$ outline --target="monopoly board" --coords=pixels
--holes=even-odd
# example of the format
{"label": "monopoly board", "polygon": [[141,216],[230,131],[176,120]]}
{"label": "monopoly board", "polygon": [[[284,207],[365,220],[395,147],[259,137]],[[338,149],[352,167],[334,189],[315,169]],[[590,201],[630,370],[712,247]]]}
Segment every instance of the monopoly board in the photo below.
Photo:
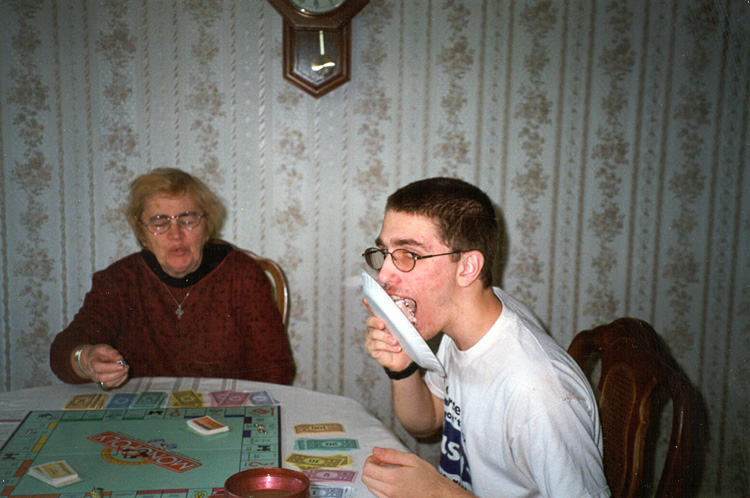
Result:
{"label": "monopoly board", "polygon": [[[0,451],[0,497],[83,498],[99,487],[103,498],[205,498],[222,488],[226,479],[237,471],[258,467],[280,467],[280,406],[244,406],[240,407],[215,407],[75,411],[31,411]],[[77,472],[82,481],[57,488],[36,479],[27,473],[32,466],[63,460]],[[186,421],[207,415],[230,428],[228,432],[206,436],[189,428]]]}

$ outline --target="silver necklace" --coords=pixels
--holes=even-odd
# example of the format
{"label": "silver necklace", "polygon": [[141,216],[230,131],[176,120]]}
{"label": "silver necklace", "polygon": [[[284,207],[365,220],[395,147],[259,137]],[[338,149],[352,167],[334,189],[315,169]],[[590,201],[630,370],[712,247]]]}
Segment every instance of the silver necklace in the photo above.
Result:
{"label": "silver necklace", "polygon": [[180,320],[184,312],[182,305],[187,299],[192,291],[192,286],[188,291],[184,298],[179,303],[166,285],[160,281],[169,295],[177,305],[177,309],[175,311],[176,317]]}

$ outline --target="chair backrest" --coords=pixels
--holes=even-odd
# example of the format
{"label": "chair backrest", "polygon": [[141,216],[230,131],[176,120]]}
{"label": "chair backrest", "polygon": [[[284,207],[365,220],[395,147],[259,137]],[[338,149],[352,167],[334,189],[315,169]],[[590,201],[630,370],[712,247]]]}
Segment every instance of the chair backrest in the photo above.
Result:
{"label": "chair backrest", "polygon": [[287,324],[289,305],[289,292],[287,279],[281,267],[274,261],[270,259],[262,257],[248,250],[242,250],[257,262],[265,272],[271,282],[277,306],[281,315],[283,325],[285,328]]}
{"label": "chair backrest", "polygon": [[591,361],[601,360],[598,387],[600,416],[602,424],[604,448],[604,469],[613,498],[643,496],[646,483],[644,477],[647,435],[651,418],[652,402],[661,390],[671,396],[673,409],[670,442],[655,496],[682,497],[688,492],[695,431],[696,415],[692,410],[700,405],[695,398],[693,387],[652,327],[646,322],[631,318],[621,318],[608,324],[580,332],[573,340],[568,351],[585,372],[590,371]]}

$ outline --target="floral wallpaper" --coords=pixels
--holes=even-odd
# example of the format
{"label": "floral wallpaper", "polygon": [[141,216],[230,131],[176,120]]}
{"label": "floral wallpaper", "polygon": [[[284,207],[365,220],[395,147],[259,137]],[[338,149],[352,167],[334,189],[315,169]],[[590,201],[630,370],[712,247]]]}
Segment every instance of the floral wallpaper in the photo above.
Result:
{"label": "floral wallpaper", "polygon": [[567,346],[577,331],[623,316],[635,316],[653,323],[702,395],[708,409],[706,465],[701,475],[700,496],[750,495],[750,383],[750,213],[750,4],[744,0],[371,0],[353,21],[351,81],[317,100],[282,79],[281,16],[264,0],[0,0],[0,390],[8,391],[57,382],[49,370],[47,356],[50,339],[70,321],[90,286],[92,273],[138,248],[122,214],[127,185],[134,177],[156,166],[176,166],[197,174],[220,193],[229,213],[223,237],[281,263],[291,284],[290,336],[298,367],[296,385],[355,398],[398,433],[417,453],[434,460],[440,449],[434,441],[415,441],[400,429],[390,410],[389,383],[362,347],[365,317],[357,273],[363,250],[377,237],[387,194],[412,180],[435,175],[459,176],[482,187],[496,203],[505,229],[497,282],[532,307],[560,343]]}

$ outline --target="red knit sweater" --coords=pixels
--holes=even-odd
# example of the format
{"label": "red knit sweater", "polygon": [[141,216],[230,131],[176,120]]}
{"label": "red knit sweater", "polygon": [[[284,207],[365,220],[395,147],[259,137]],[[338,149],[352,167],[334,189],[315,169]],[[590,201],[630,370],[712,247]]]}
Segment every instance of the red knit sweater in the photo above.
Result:
{"label": "red knit sweater", "polygon": [[[76,375],[70,363],[70,354],[79,345],[105,343],[119,350],[131,367],[130,376],[178,376],[235,378],[289,384],[294,376],[293,358],[280,315],[273,299],[270,283],[263,271],[251,258],[239,250],[233,249],[215,269],[189,288],[166,287],[149,267],[141,253],[131,255],[94,274],[92,288],[85,297],[84,304],[69,326],[56,336],[51,347],[50,360],[52,370],[63,382],[74,383],[87,382]],[[181,303],[189,290],[189,295],[182,304],[184,314],[178,320],[175,299]]]}

